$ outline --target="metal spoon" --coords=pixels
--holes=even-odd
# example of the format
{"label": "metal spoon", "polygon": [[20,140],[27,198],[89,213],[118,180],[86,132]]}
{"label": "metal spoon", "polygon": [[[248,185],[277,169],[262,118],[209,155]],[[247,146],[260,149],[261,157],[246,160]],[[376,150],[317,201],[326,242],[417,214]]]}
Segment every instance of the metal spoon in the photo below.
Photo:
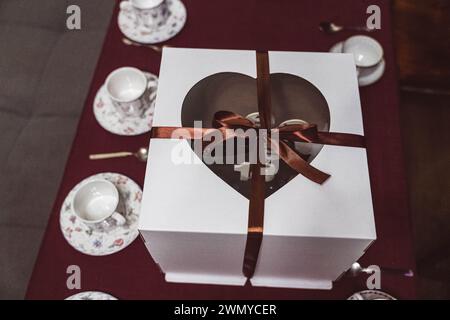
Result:
{"label": "metal spoon", "polygon": [[319,29],[323,32],[331,34],[337,33],[344,30],[348,30],[361,31],[370,32],[374,30],[375,29],[370,29],[366,27],[358,26],[341,26],[336,24],[332,22],[321,22],[319,25]]}
{"label": "metal spoon", "polygon": [[145,163],[148,158],[148,149],[146,148],[140,148],[137,152],[133,153],[134,152],[117,152],[113,153],[95,154],[90,155],[89,158],[91,160],[98,160],[116,158],[126,157],[130,156],[134,156],[141,161]]}
{"label": "metal spoon", "polygon": [[144,47],[149,48],[153,50],[158,53],[162,53],[162,51],[164,47],[168,47],[167,45],[161,46],[154,45],[148,44],[142,44],[131,40],[127,38],[123,37],[122,40],[122,42],[126,45],[134,46],[139,47]]}
{"label": "metal spoon", "polygon": [[[349,270],[351,275],[355,277],[361,274],[361,273],[372,274],[373,270],[369,268],[362,268],[360,264],[358,262],[354,262]],[[414,272],[412,270],[408,270],[396,269],[380,267],[381,272],[385,272],[387,273],[401,275],[407,277],[412,277],[414,276]]]}

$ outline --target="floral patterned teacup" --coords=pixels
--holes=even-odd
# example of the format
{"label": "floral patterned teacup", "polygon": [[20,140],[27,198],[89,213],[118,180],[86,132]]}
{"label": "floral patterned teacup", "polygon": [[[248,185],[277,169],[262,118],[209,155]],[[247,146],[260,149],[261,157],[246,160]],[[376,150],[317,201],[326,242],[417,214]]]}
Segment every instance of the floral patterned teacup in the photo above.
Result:
{"label": "floral patterned teacup", "polygon": [[123,67],[114,71],[107,77],[106,84],[106,89],[109,96],[117,110],[122,116],[129,117],[141,117],[150,106],[149,96],[148,91],[149,83],[144,73],[139,69],[131,67]]}
{"label": "floral patterned teacup", "polygon": [[123,214],[117,211],[119,204],[119,193],[114,184],[106,180],[99,179],[89,182],[80,188],[75,194],[72,204],[72,210],[80,220],[88,226],[95,230],[103,232],[108,230],[116,226],[121,226],[126,224],[126,219]]}
{"label": "floral patterned teacup", "polygon": [[120,7],[124,10],[128,10],[134,14],[137,24],[140,24],[149,29],[154,30],[164,25],[168,18],[170,13],[168,7],[167,0],[126,0],[121,2]]}

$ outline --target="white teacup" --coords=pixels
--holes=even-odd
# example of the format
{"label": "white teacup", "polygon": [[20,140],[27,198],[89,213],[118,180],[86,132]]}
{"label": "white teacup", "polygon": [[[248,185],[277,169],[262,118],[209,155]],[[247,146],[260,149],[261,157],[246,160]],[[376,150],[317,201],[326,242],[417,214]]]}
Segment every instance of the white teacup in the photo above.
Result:
{"label": "white teacup", "polygon": [[149,83],[144,73],[139,69],[131,67],[122,67],[112,72],[106,79],[106,88],[109,96],[118,112],[124,116],[131,117],[139,117],[143,115],[150,105],[148,90]]}
{"label": "white teacup", "polygon": [[120,199],[118,190],[110,181],[98,179],[88,182],[77,191],[72,202],[72,210],[80,220],[88,226],[99,231],[106,231],[112,227],[124,225],[126,223],[126,219],[122,214],[117,211]]}
{"label": "white teacup", "polygon": [[141,24],[145,27],[151,30],[157,29],[163,25],[167,20],[170,14],[167,1],[165,0],[125,0],[120,3],[121,9],[131,11],[135,15],[136,23]]}
{"label": "white teacup", "polygon": [[379,65],[383,60],[384,52],[382,47],[380,43],[376,40],[370,37],[361,35],[353,36],[343,42],[342,53],[349,53],[354,55],[355,63],[357,67],[358,75],[359,77],[363,77],[369,75],[375,71]]}

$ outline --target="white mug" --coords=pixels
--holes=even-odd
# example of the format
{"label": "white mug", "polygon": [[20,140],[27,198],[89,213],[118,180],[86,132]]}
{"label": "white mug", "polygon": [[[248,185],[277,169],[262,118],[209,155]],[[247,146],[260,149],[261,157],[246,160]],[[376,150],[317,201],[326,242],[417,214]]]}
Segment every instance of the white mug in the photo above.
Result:
{"label": "white mug", "polygon": [[121,10],[129,10],[134,14],[137,24],[141,24],[145,27],[151,30],[157,29],[163,25],[167,20],[170,14],[167,0],[125,0],[120,3]]}
{"label": "white mug", "polygon": [[369,75],[376,70],[380,63],[383,61],[384,51],[380,43],[376,40],[370,37],[361,35],[356,35],[358,36],[353,36],[344,41],[342,51],[344,53],[349,53],[354,55],[355,62],[357,69],[358,77],[361,77]]}
{"label": "white mug", "polygon": [[122,67],[112,72],[106,79],[106,89],[109,96],[118,112],[124,116],[129,117],[139,117],[143,115],[150,105],[148,89],[150,85],[144,73],[139,69],[131,67]]}
{"label": "white mug", "polygon": [[79,219],[88,226],[98,231],[104,232],[113,227],[126,224],[126,219],[123,214],[117,211],[120,199],[118,191],[114,184],[106,180],[98,179],[89,182],[82,186],[76,193],[72,202],[72,210]]}

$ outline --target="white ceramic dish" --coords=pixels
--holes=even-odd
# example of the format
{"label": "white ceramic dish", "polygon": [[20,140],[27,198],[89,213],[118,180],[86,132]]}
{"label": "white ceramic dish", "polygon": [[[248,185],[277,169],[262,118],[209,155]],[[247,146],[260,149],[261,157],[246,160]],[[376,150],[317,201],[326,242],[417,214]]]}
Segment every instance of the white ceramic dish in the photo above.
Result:
{"label": "white ceramic dish", "polygon": [[[76,250],[85,254],[95,256],[103,256],[112,254],[122,250],[132,243],[137,237],[139,233],[137,229],[140,211],[142,194],[142,189],[131,179],[123,175],[115,173],[100,173],[85,179],[75,186],[68,194],[62,206],[60,213],[60,226],[64,237],[71,246]],[[125,212],[126,223],[106,232],[101,232],[93,229],[81,221],[72,210],[72,202],[76,193],[81,187],[90,182],[100,179],[104,179],[113,183],[119,191]]]}
{"label": "white ceramic dish", "polygon": [[145,74],[149,82],[149,92],[148,90],[150,105],[141,117],[126,116],[122,113],[118,112],[116,107],[110,98],[105,83],[98,91],[94,101],[93,109],[95,117],[99,124],[106,130],[114,134],[125,136],[133,136],[142,134],[150,131],[152,127],[153,116],[158,82],[158,78],[153,74],[145,72]]}
{"label": "white ceramic dish", "polygon": [[149,29],[140,23],[136,23],[133,12],[125,9],[120,10],[118,17],[118,24],[121,31],[126,37],[136,42],[147,44],[153,44],[166,41],[178,34],[183,28],[186,22],[187,16],[186,6],[179,0],[167,0],[167,4],[170,12],[170,14],[166,22],[160,27],[154,30]]}
{"label": "white ceramic dish", "polygon": [[[364,87],[375,83],[379,80],[380,80],[383,75],[385,71],[386,64],[384,58],[380,63],[374,70],[372,73],[362,76],[361,74],[358,78],[358,83],[360,87]],[[335,53],[342,53],[343,46],[343,42],[339,42],[330,49],[330,52]]]}
{"label": "white ceramic dish", "polygon": [[83,292],[76,294],[72,295],[64,300],[118,300],[118,299],[106,293],[94,291],[86,291],[88,292]]}
{"label": "white ceramic dish", "polygon": [[364,291],[358,292],[349,297],[347,300],[397,300],[397,299],[386,293],[381,291],[375,290],[366,290]]}

